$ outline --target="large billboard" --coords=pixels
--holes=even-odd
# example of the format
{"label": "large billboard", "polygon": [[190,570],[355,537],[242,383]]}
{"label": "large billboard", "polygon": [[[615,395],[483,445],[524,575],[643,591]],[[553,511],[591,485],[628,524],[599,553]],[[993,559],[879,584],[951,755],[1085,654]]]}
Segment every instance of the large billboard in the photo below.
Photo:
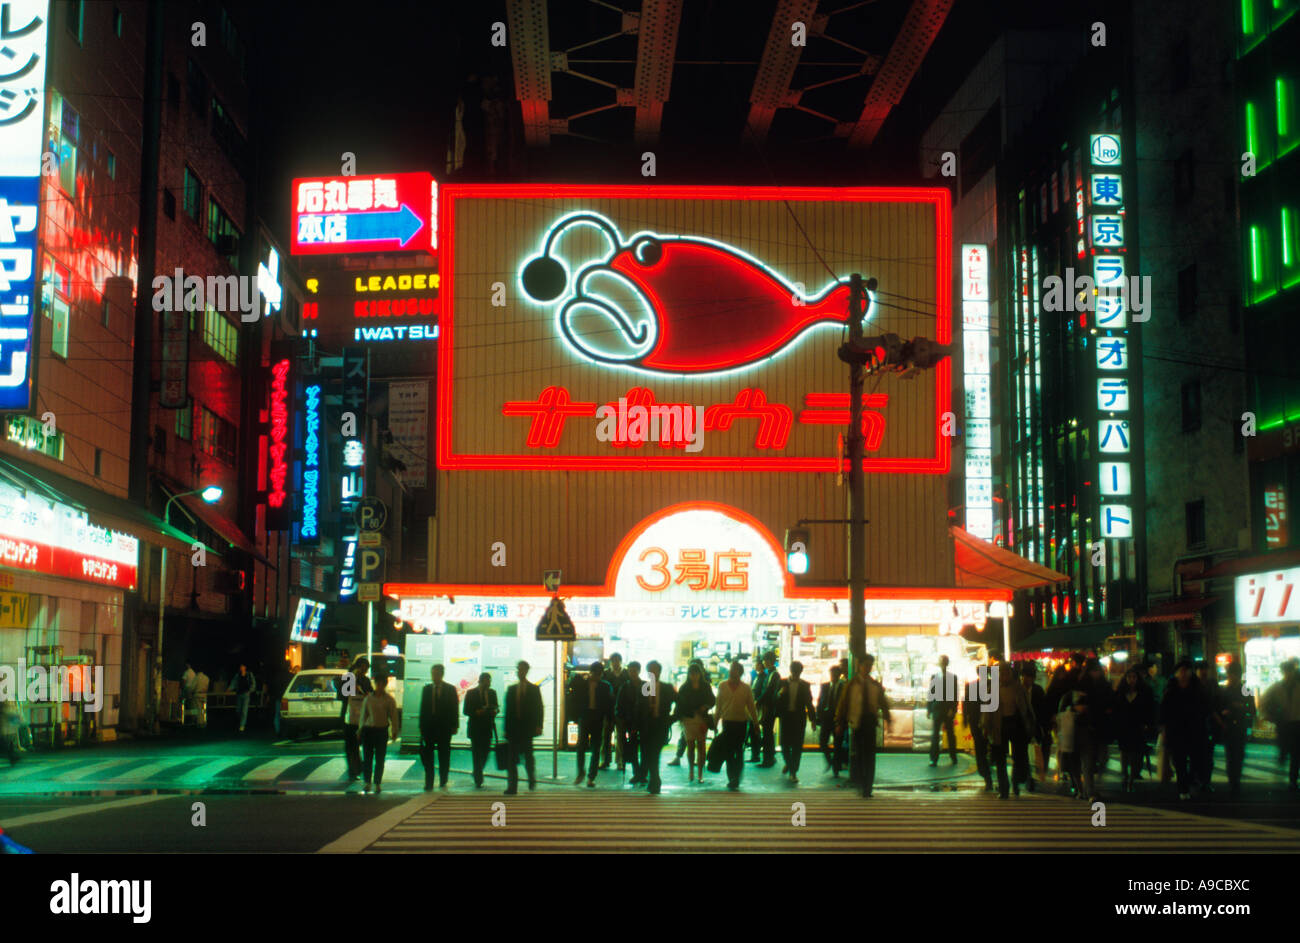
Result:
{"label": "large billboard", "polygon": [[0,35],[5,64],[0,79],[0,410],[23,411],[31,408],[31,377],[35,348],[33,341],[35,325],[39,201],[49,9],[46,0],[16,0],[4,3]]}
{"label": "large billboard", "polygon": [[[441,189],[438,463],[441,469],[657,469],[834,472],[844,466],[838,444],[848,425],[849,369],[836,355],[846,333],[850,273],[876,279],[863,330],[950,342],[951,231],[949,191],[937,188],[767,188],[640,186],[445,185]],[[867,472],[946,474],[950,464],[949,442],[941,433],[943,415],[950,409],[950,360],[906,383],[869,380],[863,401]]]}

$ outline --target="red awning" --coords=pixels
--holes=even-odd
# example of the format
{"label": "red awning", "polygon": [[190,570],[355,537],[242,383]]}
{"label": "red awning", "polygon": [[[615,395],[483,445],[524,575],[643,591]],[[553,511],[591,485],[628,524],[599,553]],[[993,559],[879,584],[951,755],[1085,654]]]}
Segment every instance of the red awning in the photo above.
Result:
{"label": "red awning", "polygon": [[1177,599],[1166,602],[1153,608],[1136,620],[1140,623],[1147,623],[1168,622],[1190,620],[1203,609],[1217,601],[1219,597],[1215,596],[1197,596]]}
{"label": "red awning", "polygon": [[1295,549],[1231,559],[1219,563],[1205,571],[1196,579],[1226,578],[1249,573],[1254,573],[1300,566],[1300,549]]}
{"label": "red awning", "polygon": [[961,528],[950,525],[949,530],[955,543],[956,585],[960,587],[989,587],[1023,589],[1071,581],[1068,576],[1042,566],[973,536]]}

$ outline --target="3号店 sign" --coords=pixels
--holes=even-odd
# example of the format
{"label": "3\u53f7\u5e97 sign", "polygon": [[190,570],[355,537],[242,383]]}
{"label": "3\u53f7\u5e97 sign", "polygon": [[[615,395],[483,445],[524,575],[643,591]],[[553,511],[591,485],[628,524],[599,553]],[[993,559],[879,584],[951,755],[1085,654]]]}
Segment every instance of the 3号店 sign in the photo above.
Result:
{"label": "3\u53f7\u5e97 sign", "polygon": [[[834,444],[849,422],[848,368],[836,355],[848,317],[848,275],[856,270],[880,283],[868,309],[865,331],[951,341],[949,196],[946,190],[913,188],[796,189],[699,187],[450,185],[442,187],[439,211],[443,236],[439,264],[443,307],[439,351],[439,467],[835,471],[843,465]],[[865,397],[866,470],[875,472],[947,473],[951,455],[940,425],[950,399],[950,361],[911,383],[886,383]],[[832,280],[821,261],[832,255],[845,266]]]}

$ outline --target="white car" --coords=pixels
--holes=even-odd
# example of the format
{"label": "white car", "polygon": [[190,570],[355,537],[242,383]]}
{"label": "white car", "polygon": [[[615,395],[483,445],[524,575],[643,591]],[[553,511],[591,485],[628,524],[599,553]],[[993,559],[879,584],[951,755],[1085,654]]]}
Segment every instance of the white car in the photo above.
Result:
{"label": "white car", "polygon": [[300,671],[293,676],[280,701],[280,731],[282,736],[292,740],[301,733],[310,732],[313,736],[325,731],[343,730],[342,703],[337,696],[345,672],[341,669],[312,669]]}

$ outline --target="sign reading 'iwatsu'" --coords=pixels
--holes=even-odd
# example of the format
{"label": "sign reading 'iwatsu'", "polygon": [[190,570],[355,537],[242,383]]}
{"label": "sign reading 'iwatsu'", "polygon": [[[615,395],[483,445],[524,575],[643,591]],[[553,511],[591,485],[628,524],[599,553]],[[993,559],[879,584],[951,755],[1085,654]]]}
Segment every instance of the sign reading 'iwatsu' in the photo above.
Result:
{"label": "sign reading 'iwatsu'", "polygon": [[[447,185],[441,191],[439,396],[440,468],[689,468],[699,470],[835,471],[844,465],[835,445],[849,423],[848,368],[836,355],[850,316],[848,277],[853,271],[878,280],[864,319],[864,331],[951,340],[949,200],[945,189],[827,189]],[[929,377],[868,390],[864,397],[865,468],[875,472],[947,473],[951,455],[940,425],[950,402],[950,363],[945,359]],[[813,231],[838,233],[833,274],[823,255],[799,235],[791,215]]]}

